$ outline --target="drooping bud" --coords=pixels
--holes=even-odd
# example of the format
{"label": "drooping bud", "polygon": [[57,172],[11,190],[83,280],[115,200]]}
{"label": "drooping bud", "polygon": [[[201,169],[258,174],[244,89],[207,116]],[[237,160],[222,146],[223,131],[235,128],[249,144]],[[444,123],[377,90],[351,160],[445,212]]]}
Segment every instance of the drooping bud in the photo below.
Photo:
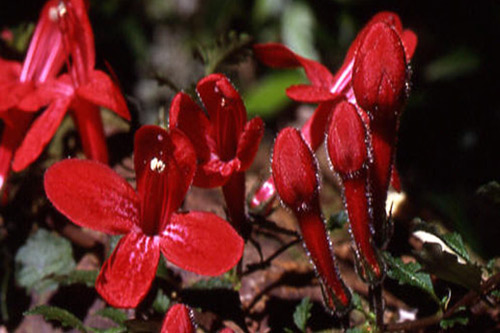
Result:
{"label": "drooping bud", "polygon": [[161,329],[161,333],[191,333],[195,332],[194,326],[191,320],[190,311],[188,307],[182,304],[174,304],[168,311],[166,315]]}
{"label": "drooping bud", "polygon": [[368,151],[365,127],[354,105],[345,100],[337,105],[331,118],[327,132],[327,150],[334,170],[340,175],[343,184],[345,205],[348,212],[351,233],[353,238],[359,273],[364,280],[374,284],[383,277],[383,267],[372,241],[372,218],[370,207],[371,203],[367,185],[368,179]]}
{"label": "drooping bud", "polygon": [[404,47],[397,32],[387,24],[380,22],[372,25],[362,41],[355,58],[353,73],[353,87],[357,102],[364,109],[376,116],[380,113],[388,116],[398,111],[404,98],[406,81],[406,59]]}
{"label": "drooping bud", "polygon": [[337,270],[329,239],[321,212],[319,201],[319,190],[318,169],[316,161],[311,151],[298,130],[291,128],[286,128],[280,132],[275,142],[272,163],[272,170],[274,182],[278,193],[283,203],[292,210],[298,221],[304,244],[313,263],[322,285],[322,290],[326,306],[332,310],[341,312],[346,310],[350,303],[350,294],[340,277]]}

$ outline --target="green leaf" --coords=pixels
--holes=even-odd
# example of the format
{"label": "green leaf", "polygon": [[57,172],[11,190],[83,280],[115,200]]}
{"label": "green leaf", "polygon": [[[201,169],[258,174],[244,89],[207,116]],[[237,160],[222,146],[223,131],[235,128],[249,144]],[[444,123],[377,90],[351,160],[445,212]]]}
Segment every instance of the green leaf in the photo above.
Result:
{"label": "green leaf", "polygon": [[463,310],[460,312],[455,314],[451,317],[450,318],[442,319],[440,322],[440,327],[444,329],[448,329],[453,328],[456,324],[464,326],[468,324],[469,319],[466,315]]}
{"label": "green leaf", "polygon": [[310,301],[309,297],[305,297],[301,302],[296,308],[293,317],[295,325],[298,327],[301,332],[306,332],[307,322],[308,320],[311,316],[312,303]]}
{"label": "green leaf", "polygon": [[229,276],[223,275],[223,276],[206,279],[200,280],[192,284],[191,287],[193,289],[231,289],[233,288],[233,284],[231,280],[230,281]]}
{"label": "green leaf", "polygon": [[20,248],[15,257],[16,267],[16,279],[19,285],[28,289],[28,291],[34,290],[40,292],[57,289],[58,282],[51,278],[53,276],[69,274],[75,268],[76,264],[73,258],[73,253],[71,243],[67,240],[59,236],[44,229],[40,229],[29,237],[25,245]]}
{"label": "green leaf", "polygon": [[117,327],[113,327],[104,329],[92,328],[92,332],[101,333],[123,333],[127,332],[127,328],[123,326],[124,327],[121,326]]}
{"label": "green leaf", "polygon": [[171,304],[171,302],[168,296],[164,294],[163,290],[159,289],[157,293],[154,301],[152,306],[155,311],[159,313],[164,314],[166,313]]}
{"label": "green leaf", "polygon": [[96,315],[106,318],[107,318],[120,325],[124,325],[125,321],[129,318],[127,316],[122,310],[110,307],[106,307],[106,308],[96,311]]}
{"label": "green leaf", "polygon": [[53,277],[54,280],[64,285],[80,284],[84,284],[88,287],[94,287],[97,277],[99,273],[97,270],[72,270],[69,274],[63,275],[58,275]]}
{"label": "green leaf", "polygon": [[442,240],[456,252],[460,256],[468,261],[470,261],[470,257],[460,234],[456,233],[448,233],[441,236]]}
{"label": "green leaf", "polygon": [[339,229],[343,228],[346,223],[348,223],[348,215],[345,209],[340,211],[331,215],[327,222],[327,226],[326,224],[327,229],[331,231],[335,229]]}
{"label": "green leaf", "polygon": [[428,294],[439,304],[439,300],[435,294],[431,280],[429,274],[420,271],[422,268],[419,263],[411,262],[406,264],[402,262],[401,258],[395,258],[387,252],[384,252],[384,257],[389,267],[387,274],[390,278],[398,281],[402,285],[410,285],[418,288],[424,291]]}
{"label": "green leaf", "polygon": [[294,84],[298,84],[304,82],[304,75],[298,70],[286,70],[284,71],[278,71],[274,72],[263,79],[256,85],[244,94],[244,99],[249,117],[258,116],[269,118],[275,116],[277,112],[281,111],[285,106],[292,102],[286,95],[286,88]]}
{"label": "green leaf", "polygon": [[60,322],[64,327],[69,327],[74,328],[82,332],[88,332],[88,330],[78,318],[71,313],[64,309],[57,307],[53,306],[41,305],[29,310],[25,312],[24,311],[24,315],[42,315],[46,321],[53,320]]}
{"label": "green leaf", "polygon": [[480,65],[481,60],[478,54],[469,49],[463,47],[452,51],[452,52],[437,59],[430,63],[425,70],[425,76],[428,81],[448,80],[467,75],[477,71]]}

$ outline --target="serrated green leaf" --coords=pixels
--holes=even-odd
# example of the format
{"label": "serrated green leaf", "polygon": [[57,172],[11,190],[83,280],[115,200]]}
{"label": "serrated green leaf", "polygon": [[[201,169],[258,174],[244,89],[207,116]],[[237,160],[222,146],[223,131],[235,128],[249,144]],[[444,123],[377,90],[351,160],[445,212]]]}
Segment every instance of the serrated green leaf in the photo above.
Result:
{"label": "serrated green leaf", "polygon": [[71,243],[67,240],[59,236],[44,229],[39,229],[37,232],[29,237],[25,245],[20,248],[15,257],[16,267],[16,280],[19,285],[28,289],[28,291],[34,290],[40,292],[56,289],[58,285],[58,282],[49,277],[68,274],[75,268],[76,264],[73,258],[73,253]]}
{"label": "serrated green leaf", "polygon": [[51,278],[63,285],[82,284],[86,285],[88,287],[94,287],[97,277],[99,273],[97,270],[73,270],[68,274],[62,275],[58,275]]}
{"label": "serrated green leaf", "polygon": [[230,281],[229,276],[223,275],[223,276],[206,279],[200,280],[192,284],[191,287],[193,289],[231,289],[233,288],[233,284],[231,280]]}
{"label": "serrated green leaf", "polygon": [[107,318],[120,325],[123,325],[128,318],[127,316],[122,310],[110,307],[106,307],[106,308],[96,311],[96,315],[106,318]]}
{"label": "serrated green leaf", "polygon": [[259,84],[248,90],[244,95],[245,104],[249,117],[260,116],[264,118],[269,118],[275,116],[277,112],[281,111],[285,106],[292,102],[286,95],[286,88],[294,84],[298,84],[304,82],[304,75],[298,70],[286,70],[284,71],[277,71],[270,74],[260,81]]}
{"label": "serrated green leaf", "polygon": [[168,296],[164,294],[163,290],[159,289],[157,293],[154,301],[152,306],[155,311],[162,314],[166,313],[171,304],[171,302]]}
{"label": "serrated green leaf", "polygon": [[68,311],[64,309],[57,307],[53,306],[41,305],[29,310],[23,313],[26,315],[42,315],[46,321],[53,320],[60,322],[63,326],[77,329],[81,332],[85,333],[89,331],[78,318]]}
{"label": "serrated green leaf", "polygon": [[418,288],[424,291],[432,297],[435,301],[439,303],[439,300],[435,294],[431,280],[429,274],[419,271],[423,268],[419,263],[411,262],[406,264],[402,262],[401,258],[395,258],[387,252],[384,252],[384,257],[389,267],[387,274],[391,278],[398,281],[402,285],[410,285]]}
{"label": "serrated green leaf", "polygon": [[459,255],[468,261],[470,261],[470,257],[460,234],[456,233],[448,233],[441,236],[441,237],[445,243],[449,246]]}
{"label": "serrated green leaf", "polygon": [[311,316],[312,303],[310,301],[309,297],[305,297],[307,298],[302,299],[301,303],[297,306],[293,315],[294,322],[301,332],[306,332],[307,322]]}

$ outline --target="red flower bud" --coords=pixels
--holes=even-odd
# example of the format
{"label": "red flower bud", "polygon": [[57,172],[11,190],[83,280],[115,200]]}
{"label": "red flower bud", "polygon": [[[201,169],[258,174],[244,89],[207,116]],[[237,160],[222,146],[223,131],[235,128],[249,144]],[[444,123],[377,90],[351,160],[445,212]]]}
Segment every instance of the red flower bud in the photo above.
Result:
{"label": "red flower bud", "polygon": [[355,106],[347,101],[343,101],[337,105],[330,121],[327,133],[327,150],[333,167],[340,176],[344,187],[344,198],[349,218],[351,233],[354,241],[357,259],[358,270],[362,278],[373,283],[381,279],[383,272],[383,267],[377,255],[376,250],[372,243],[372,217],[370,213],[370,203],[367,185],[368,148],[366,142],[366,131],[362,120],[358,114]]}
{"label": "red flower bud", "polygon": [[186,306],[182,304],[174,304],[168,311],[162,324],[161,333],[194,333],[195,329],[191,320],[190,309]]}
{"label": "red flower bud", "polygon": [[371,26],[360,46],[355,59],[352,79],[354,92],[358,104],[366,110],[372,113],[381,113],[389,116],[399,111],[405,93],[406,77],[406,59],[404,47],[397,32],[387,24],[380,22]]}
{"label": "red flower bud", "polygon": [[274,181],[277,191],[283,203],[292,210],[298,220],[304,243],[310,257],[315,267],[322,284],[322,290],[326,304],[331,310],[344,311],[350,303],[350,295],[338,273],[330,246],[330,242],[325,227],[319,204],[319,183],[317,174],[318,170],[314,156],[298,130],[291,128],[286,128],[279,133],[275,143],[272,164],[272,169]]}

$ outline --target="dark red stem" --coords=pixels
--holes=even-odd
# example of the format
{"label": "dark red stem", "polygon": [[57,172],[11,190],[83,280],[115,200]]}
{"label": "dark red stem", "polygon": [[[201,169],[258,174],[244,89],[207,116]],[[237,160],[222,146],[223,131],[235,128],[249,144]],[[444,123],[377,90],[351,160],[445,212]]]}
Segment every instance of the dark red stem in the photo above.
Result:
{"label": "dark red stem", "polygon": [[246,220],[245,203],[245,172],[237,172],[233,174],[222,188],[229,216],[230,221],[232,225],[237,231],[241,233]]}

